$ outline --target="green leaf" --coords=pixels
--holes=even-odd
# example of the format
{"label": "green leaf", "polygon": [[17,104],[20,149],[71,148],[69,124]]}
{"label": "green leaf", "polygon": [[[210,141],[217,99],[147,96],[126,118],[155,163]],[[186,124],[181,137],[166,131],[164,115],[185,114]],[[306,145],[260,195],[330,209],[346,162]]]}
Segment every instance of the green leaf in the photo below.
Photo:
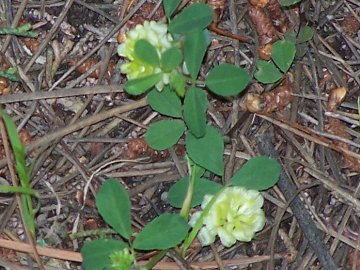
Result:
{"label": "green leaf", "polygon": [[301,0],[279,0],[279,1],[282,7],[283,6],[290,6],[295,4],[301,2]]}
{"label": "green leaf", "polygon": [[223,155],[224,149],[224,142],[222,137],[215,128],[207,125],[205,136],[201,138],[197,138],[189,132],[186,137],[186,149],[189,156],[195,163],[204,168],[218,175],[222,176],[224,171]]}
{"label": "green leaf", "polygon": [[115,179],[110,179],[105,181],[96,195],[96,205],[99,212],[105,221],[109,225],[124,238],[129,239],[131,235],[131,214],[130,216],[131,206],[130,201],[128,193],[124,187]]}
{"label": "green leaf", "polygon": [[151,148],[158,150],[163,150],[168,148],[174,145],[179,139],[182,135],[185,129],[185,123],[180,120],[161,120],[149,126],[149,127],[145,135],[146,142],[150,145]]}
{"label": "green leaf", "polygon": [[85,243],[81,250],[81,253],[83,258],[83,262],[82,264],[85,270],[98,270],[106,268],[111,266],[110,255],[111,254],[116,251],[120,251],[128,247],[123,241],[110,239],[99,239],[91,241]]}
{"label": "green leaf", "polygon": [[148,93],[147,97],[149,104],[153,110],[154,110],[164,115],[173,117],[178,118],[182,116],[182,111],[181,102],[179,98],[176,93],[169,88],[169,86],[165,86],[163,90],[161,92],[154,88]]}
{"label": "green leaf", "polygon": [[307,26],[301,27],[298,35],[297,42],[298,43],[303,43],[311,40],[313,37],[315,33],[315,31],[312,27]]}
{"label": "green leaf", "polygon": [[256,64],[257,70],[254,75],[254,76],[259,82],[267,84],[268,83],[272,83],[276,82],[282,78],[282,74],[275,65],[271,62],[266,61],[262,60],[258,60]]}
{"label": "green leaf", "polygon": [[170,18],[173,13],[181,2],[181,0],[163,0],[163,2],[165,13],[168,18]]}
{"label": "green leaf", "polygon": [[209,44],[206,37],[207,33],[207,30],[196,30],[186,34],[184,48],[184,55],[186,66],[193,80],[197,78],[201,65]]}
{"label": "green leaf", "polygon": [[293,30],[295,29],[291,29],[287,30],[284,34],[284,38],[289,41],[293,43],[296,43],[297,41],[297,33]]}
{"label": "green leaf", "polygon": [[136,237],[133,246],[135,249],[144,250],[155,250],[153,249],[162,250],[174,247],[183,241],[185,238],[189,229],[189,226],[186,222],[184,218],[176,214],[165,213],[156,218],[144,227],[144,228]]}
{"label": "green leaf", "polygon": [[190,32],[196,30],[202,30],[210,24],[213,19],[213,9],[207,5],[202,3],[196,3],[188,6],[170,22],[169,27],[169,31],[173,33],[185,33]]}
{"label": "green leaf", "polygon": [[187,157],[189,165],[190,165],[191,173],[191,175],[195,175],[195,178],[199,178],[204,175],[205,171],[206,172],[205,168],[202,167],[193,162],[189,157]]}
{"label": "green leaf", "polygon": [[307,43],[301,43],[296,45],[296,54],[295,56],[300,59],[300,58],[304,57],[309,50],[309,47]]}
{"label": "green leaf", "polygon": [[231,96],[236,95],[243,91],[246,88],[250,81],[250,77],[248,73],[245,69],[229,64],[221,64],[210,71],[205,81],[205,83],[210,90],[216,94],[223,96]]}
{"label": "green leaf", "polygon": [[4,70],[0,70],[0,76],[4,77],[12,81],[18,82],[19,81],[19,77],[18,72],[16,68],[17,67],[11,67],[9,68]]}
{"label": "green leaf", "polygon": [[161,66],[163,71],[166,72],[170,72],[180,65],[183,59],[182,53],[180,49],[175,47],[172,47],[163,52],[163,53],[161,57]]}
{"label": "green leaf", "polygon": [[[219,191],[223,186],[213,181],[201,178],[197,178],[199,179],[195,179],[194,191],[191,203],[191,208],[201,204],[205,195],[208,194],[212,195]],[[177,181],[170,189],[168,195],[168,201],[172,206],[177,208],[181,208],[186,195],[189,183],[189,175]]]}
{"label": "green leaf", "polygon": [[21,27],[14,28],[10,28],[4,27],[6,28],[0,28],[0,35],[4,35],[6,34],[11,35],[15,35],[25,37],[29,37],[34,38],[38,36],[38,33],[33,31],[29,31],[32,27],[33,26],[29,23],[27,23],[20,26]]}
{"label": "green leaf", "polygon": [[185,79],[183,75],[179,73],[175,73],[177,74],[172,74],[170,79],[170,83],[171,87],[175,89],[175,91],[179,97],[183,97],[185,94]]}
{"label": "green leaf", "polygon": [[229,181],[230,184],[234,186],[241,186],[249,189],[261,191],[261,190],[265,190],[275,185],[279,179],[281,168],[277,160],[264,156],[259,156],[251,159],[244,164],[235,174]]}
{"label": "green leaf", "polygon": [[149,89],[152,87],[162,79],[163,74],[161,73],[156,73],[158,74],[154,74],[147,76],[131,80],[130,80],[125,84],[124,88],[129,94],[134,95],[140,95],[144,93]]}
{"label": "green leaf", "polygon": [[294,43],[287,40],[282,40],[275,42],[272,46],[272,59],[282,72],[286,73],[292,64],[296,52],[296,48]]}
{"label": "green leaf", "polygon": [[198,138],[204,136],[206,131],[206,112],[208,105],[208,101],[205,92],[200,89],[196,87],[192,86],[187,92],[185,96],[184,103],[184,120],[191,133]]}
{"label": "green leaf", "polygon": [[134,53],[136,58],[145,63],[155,67],[158,67],[160,62],[159,56],[155,47],[148,41],[144,39],[139,39],[141,40],[137,40],[134,46]]}

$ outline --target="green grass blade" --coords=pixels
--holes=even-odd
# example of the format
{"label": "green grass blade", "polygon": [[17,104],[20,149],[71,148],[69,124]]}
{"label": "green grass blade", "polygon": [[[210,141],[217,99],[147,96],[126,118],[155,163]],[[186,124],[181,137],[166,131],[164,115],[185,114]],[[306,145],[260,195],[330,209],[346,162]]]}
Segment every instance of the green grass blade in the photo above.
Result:
{"label": "green grass blade", "polygon": [[16,126],[12,120],[10,116],[7,115],[4,111],[0,111],[0,114],[4,121],[4,123],[6,127],[9,139],[15,158],[16,169],[18,173],[21,185],[21,186],[25,187],[29,187],[30,179],[28,167],[26,165],[26,161],[25,159],[26,155],[25,148],[21,141],[16,129]]}
{"label": "green grass blade", "polygon": [[17,132],[16,126],[11,117],[7,115],[4,111],[0,110],[0,116],[3,118],[5,126],[7,130],[8,136],[13,152],[15,159],[15,165],[19,178],[21,187],[13,187],[2,186],[1,189],[10,191],[11,190],[22,193],[20,196],[20,205],[22,212],[22,216],[24,224],[30,232],[31,236],[35,239],[35,219],[33,206],[31,196],[32,195],[39,197],[38,193],[32,190],[31,193],[33,194],[27,194],[31,191],[30,184],[30,176],[29,169],[26,164],[26,154],[25,147],[22,143],[20,138]]}
{"label": "green grass blade", "polygon": [[35,196],[37,198],[41,197],[40,196],[38,192],[32,189],[27,187],[15,186],[7,186],[1,185],[0,188],[0,193],[18,193]]}

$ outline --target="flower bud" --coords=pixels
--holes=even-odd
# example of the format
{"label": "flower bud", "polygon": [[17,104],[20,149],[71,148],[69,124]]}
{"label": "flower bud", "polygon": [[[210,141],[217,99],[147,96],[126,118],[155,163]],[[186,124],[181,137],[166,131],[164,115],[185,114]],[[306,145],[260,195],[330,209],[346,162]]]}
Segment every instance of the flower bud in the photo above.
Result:
{"label": "flower bud", "polygon": [[[134,48],[137,41],[141,39],[144,39],[154,46],[159,56],[167,49],[174,45],[173,39],[171,35],[167,32],[167,25],[153,21],[145,21],[143,25],[138,24],[135,28],[129,31],[126,35],[125,41],[118,46],[117,50],[119,55],[127,58],[131,61],[121,65],[120,69],[121,73],[127,74],[127,78],[130,80],[162,72],[162,71],[159,67],[155,67],[149,64],[144,62],[137,58],[134,52]],[[164,85],[169,84],[169,74],[164,73],[162,80],[156,85],[157,90],[162,90]]]}
{"label": "flower bud", "polygon": [[112,269],[121,270],[128,270],[134,264],[135,260],[135,256],[131,253],[130,253],[128,248],[124,248],[123,250],[116,251],[110,254],[110,258]]}

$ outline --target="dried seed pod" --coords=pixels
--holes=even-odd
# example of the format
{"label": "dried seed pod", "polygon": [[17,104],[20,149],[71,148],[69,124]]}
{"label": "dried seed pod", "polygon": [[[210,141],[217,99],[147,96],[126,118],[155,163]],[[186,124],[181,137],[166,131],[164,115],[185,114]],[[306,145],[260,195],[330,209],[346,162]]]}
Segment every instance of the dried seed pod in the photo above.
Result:
{"label": "dried seed pod", "polygon": [[275,27],[273,26],[271,18],[267,15],[263,9],[250,5],[249,8],[249,16],[251,20],[255,27],[257,33],[259,37],[259,43],[261,47],[267,44],[275,42],[278,39]]}
{"label": "dried seed pod", "polygon": [[263,8],[268,4],[269,0],[249,0],[249,3],[253,6],[259,8]]}
{"label": "dried seed pod", "polygon": [[348,15],[344,15],[344,20],[340,21],[340,25],[343,31],[350,36],[355,36],[360,30],[360,23],[354,15],[350,14]]}
{"label": "dried seed pod", "polygon": [[118,33],[116,38],[118,43],[120,44],[124,42],[126,38],[126,34],[127,30],[126,32],[124,28],[123,30],[124,26]]}
{"label": "dried seed pod", "polygon": [[99,228],[95,219],[91,218],[90,218],[86,220],[84,225],[84,229],[87,230],[95,230],[99,229]]}
{"label": "dried seed pod", "polygon": [[262,59],[267,61],[271,59],[272,53],[272,44],[268,44],[263,47],[262,47],[258,50],[258,54],[261,60]]}
{"label": "dried seed pod", "polygon": [[246,95],[240,106],[244,109],[250,112],[262,114],[269,114],[283,109],[290,103],[292,99],[292,95],[290,78],[287,77],[279,86],[270,91],[264,92],[261,94],[250,93]]}
{"label": "dried seed pod", "polygon": [[269,0],[269,2],[266,8],[269,12],[268,13],[276,29],[282,33],[284,33],[289,29],[292,27],[292,26],[288,18],[283,9],[279,3],[278,0]]}
{"label": "dried seed pod", "polygon": [[10,92],[10,86],[9,81],[8,79],[4,77],[0,77],[0,94],[3,95],[8,95]]}
{"label": "dried seed pod", "polygon": [[338,88],[334,88],[330,91],[328,99],[327,108],[326,106],[327,111],[333,111],[338,108],[343,101],[347,93],[347,91],[345,87],[340,87]]}

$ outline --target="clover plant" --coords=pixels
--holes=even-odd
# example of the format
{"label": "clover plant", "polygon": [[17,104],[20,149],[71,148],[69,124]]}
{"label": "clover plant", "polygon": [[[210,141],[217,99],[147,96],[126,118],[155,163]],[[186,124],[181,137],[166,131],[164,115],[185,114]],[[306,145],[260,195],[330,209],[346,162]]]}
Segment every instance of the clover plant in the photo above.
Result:
{"label": "clover plant", "polygon": [[254,76],[259,82],[267,84],[270,83],[275,83],[282,79],[291,66],[295,57],[300,58],[304,56],[307,50],[307,42],[313,38],[314,34],[314,29],[308,26],[304,26],[299,29],[298,34],[292,29],[288,30],[285,34],[285,39],[277,41],[272,44],[271,61],[258,60],[256,64],[257,70],[254,75]]}
{"label": "clover plant", "polygon": [[[268,189],[275,185],[279,178],[281,167],[276,160],[263,156],[255,157],[246,162],[223,186],[209,179],[211,175],[224,176],[224,140],[218,129],[207,121],[208,91],[218,96],[226,97],[239,95],[245,90],[252,79],[252,75],[244,68],[228,64],[221,64],[210,70],[203,81],[199,81],[199,72],[211,39],[206,27],[213,21],[213,10],[205,4],[201,3],[190,4],[174,16],[180,0],[163,0],[164,8],[168,24],[151,21],[147,21],[128,32],[124,43],[119,45],[118,53],[126,59],[119,69],[126,75],[128,80],[124,86],[125,91],[132,96],[146,95],[151,108],[162,115],[162,119],[150,125],[145,134],[145,138],[150,147],[156,150],[163,150],[173,146],[182,138],[185,143],[188,175],[177,181],[169,190],[168,201],[171,206],[180,209],[179,213],[164,213],[154,219],[139,232],[134,231],[131,226],[130,203],[129,195],[122,185],[115,179],[105,181],[96,196],[96,204],[99,212],[103,218],[119,235],[119,239],[100,239],[86,242],[81,251],[84,258],[84,269],[131,269],[137,266],[136,251],[157,250],[161,251],[142,269],[149,269],[167,253],[168,249],[177,247],[182,243],[182,256],[197,235],[203,245],[209,245],[219,237],[222,244],[228,248],[238,241],[249,241],[265,226],[265,214],[262,209],[264,199],[259,191]],[[273,52],[271,61],[257,63],[258,70],[255,74],[255,78],[264,83],[273,83],[279,80],[290,68],[295,57],[297,41],[285,39],[273,44]],[[200,206],[201,210],[190,217],[190,208]],[[303,40],[310,38],[305,32]]]}

